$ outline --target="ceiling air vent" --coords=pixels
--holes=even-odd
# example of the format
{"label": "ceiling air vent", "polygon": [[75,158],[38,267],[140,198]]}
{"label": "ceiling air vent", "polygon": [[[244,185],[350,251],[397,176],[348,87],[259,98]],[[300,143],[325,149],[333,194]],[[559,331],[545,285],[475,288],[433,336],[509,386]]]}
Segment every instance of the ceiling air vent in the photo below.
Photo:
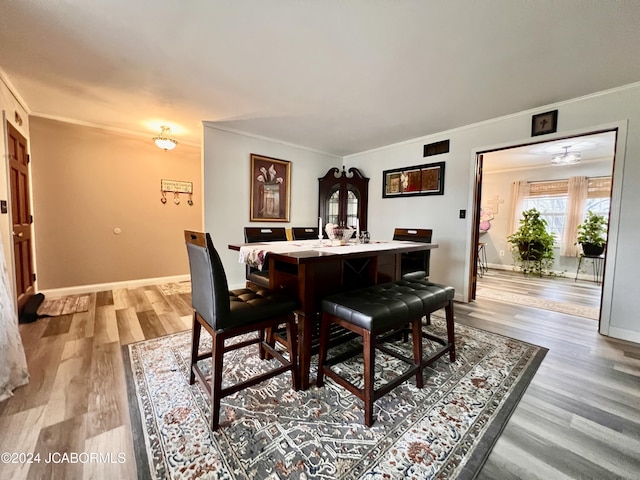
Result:
{"label": "ceiling air vent", "polygon": [[445,153],[449,153],[450,139],[441,141],[425,145],[424,146],[424,150],[423,157],[426,157]]}

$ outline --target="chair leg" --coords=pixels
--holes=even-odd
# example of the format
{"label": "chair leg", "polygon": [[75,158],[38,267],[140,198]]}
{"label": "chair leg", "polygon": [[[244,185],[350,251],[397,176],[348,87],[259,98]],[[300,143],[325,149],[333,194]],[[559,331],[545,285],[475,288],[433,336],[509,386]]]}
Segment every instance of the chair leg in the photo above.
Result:
{"label": "chair leg", "polygon": [[364,418],[366,426],[371,427],[373,423],[374,384],[375,358],[375,338],[370,331],[363,331],[363,346],[364,368]]}
{"label": "chair leg", "polygon": [[408,330],[408,326],[405,326],[402,333],[403,333],[403,341],[404,343],[408,342],[409,331]]}
{"label": "chair leg", "polygon": [[422,361],[423,354],[422,341],[422,321],[420,317],[419,319],[415,319],[412,323],[413,331],[412,329],[413,343],[414,363],[419,367],[416,373],[416,384],[417,388],[423,388]]}
{"label": "chair leg", "polygon": [[211,416],[211,427],[212,431],[216,431],[219,426],[219,420],[221,400],[223,362],[224,350],[224,336],[214,332],[212,338],[212,351],[211,392],[212,409]]}
{"label": "chair leg", "polygon": [[195,374],[193,368],[194,365],[196,365],[199,348],[200,336],[202,327],[200,323],[197,319],[197,315],[194,311],[193,319],[192,336],[192,343],[191,360],[190,371],[189,384],[192,385],[195,383]]}
{"label": "chair leg", "polygon": [[450,361],[455,362],[456,358],[455,345],[454,320],[453,301],[450,301],[445,308],[446,317],[447,333],[448,342],[452,347],[449,353]]}
{"label": "chair leg", "polygon": [[298,391],[300,386],[298,361],[297,356],[297,328],[294,318],[290,318],[286,325],[286,332],[288,340],[288,348],[289,358],[292,365],[292,383],[294,391]]}
{"label": "chair leg", "polygon": [[324,382],[323,383],[324,373],[323,369],[326,361],[329,339],[330,320],[327,314],[323,313],[321,320],[319,343],[318,364],[318,370],[316,383],[317,387],[322,387]]}
{"label": "chair leg", "polygon": [[266,351],[263,345],[263,341],[273,346],[276,343],[273,339],[273,330],[270,328],[267,329],[264,329],[259,331],[260,341],[258,345],[259,349],[259,358],[262,360],[269,359],[270,355]]}

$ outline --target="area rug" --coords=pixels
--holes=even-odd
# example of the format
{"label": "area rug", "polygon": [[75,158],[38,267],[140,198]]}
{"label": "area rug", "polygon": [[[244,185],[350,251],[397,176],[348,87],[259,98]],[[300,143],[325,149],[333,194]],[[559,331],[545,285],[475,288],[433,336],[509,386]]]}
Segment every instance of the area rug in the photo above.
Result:
{"label": "area rug", "polygon": [[39,307],[37,311],[37,316],[55,316],[66,315],[88,311],[90,299],[90,295],[83,295],[81,296],[68,296],[60,298],[50,299],[45,299]]}
{"label": "area rug", "polygon": [[[243,390],[222,400],[220,429],[213,434],[210,430],[210,399],[199,384],[188,386],[191,335],[189,331],[123,346],[134,441],[139,478],[172,479],[216,478],[233,479],[289,479],[450,478],[471,479],[477,474],[546,353],[546,349],[463,325],[456,325],[457,361],[451,365],[446,355],[426,371],[424,389],[417,389],[413,378],[381,398],[374,404],[374,426],[364,427],[362,402],[327,378],[323,388],[312,387],[306,391],[292,391],[290,374],[283,374],[250,389]],[[260,361],[255,347],[226,354],[224,378],[233,383],[268,366],[271,361]],[[390,356],[379,354],[376,358],[376,377],[398,374],[399,367]],[[342,365],[343,370],[361,378],[362,366],[360,358]],[[428,328],[442,336],[445,331],[444,319],[434,318]],[[411,349],[411,342],[398,341],[393,347],[402,350]]]}
{"label": "area rug", "polygon": [[483,287],[477,289],[476,296],[506,303],[528,306],[591,319],[599,320],[599,309],[594,307],[585,306],[573,303],[563,302],[559,302],[531,296],[513,293]]}

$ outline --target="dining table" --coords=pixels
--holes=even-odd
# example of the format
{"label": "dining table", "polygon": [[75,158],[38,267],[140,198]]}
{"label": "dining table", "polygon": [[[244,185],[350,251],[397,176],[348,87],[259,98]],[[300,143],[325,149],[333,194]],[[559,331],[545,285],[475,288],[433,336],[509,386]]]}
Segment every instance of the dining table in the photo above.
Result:
{"label": "dining table", "polygon": [[371,241],[367,243],[349,242],[343,245],[331,240],[316,240],[286,241],[273,242],[230,244],[228,248],[239,252],[239,262],[260,268],[268,266],[269,276],[269,285],[271,289],[285,289],[297,297],[298,307],[296,311],[298,335],[299,377],[301,389],[308,389],[310,382],[311,358],[317,351],[317,337],[319,326],[322,299],[329,295],[345,291],[393,281],[401,279],[401,264],[402,254],[411,252],[424,251],[437,248],[438,244],[407,241]]}

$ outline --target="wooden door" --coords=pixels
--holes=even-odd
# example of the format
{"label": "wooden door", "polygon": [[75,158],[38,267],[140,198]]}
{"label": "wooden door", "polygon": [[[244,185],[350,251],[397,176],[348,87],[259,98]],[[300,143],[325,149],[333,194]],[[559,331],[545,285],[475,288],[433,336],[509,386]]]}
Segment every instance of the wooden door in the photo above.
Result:
{"label": "wooden door", "polygon": [[30,182],[28,164],[29,160],[27,142],[17,129],[7,122],[9,162],[10,171],[11,207],[12,218],[17,300],[18,310],[21,311],[25,303],[34,293],[34,283],[35,279],[32,250],[32,220],[30,204],[29,186]]}

